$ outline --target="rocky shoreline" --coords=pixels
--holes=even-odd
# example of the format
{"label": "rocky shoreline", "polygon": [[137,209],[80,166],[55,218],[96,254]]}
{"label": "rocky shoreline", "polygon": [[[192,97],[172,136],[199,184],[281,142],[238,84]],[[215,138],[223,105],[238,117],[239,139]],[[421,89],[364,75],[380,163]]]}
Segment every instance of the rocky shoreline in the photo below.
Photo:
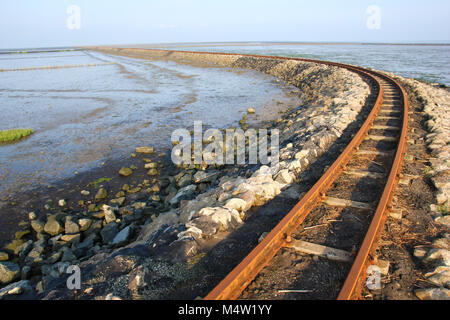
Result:
{"label": "rocky shoreline", "polygon": [[[100,186],[95,194],[85,195],[93,198],[86,211],[75,212],[60,212],[41,218],[30,212],[28,224],[0,254],[0,283],[4,288],[0,290],[0,298],[76,299],[152,299],[169,298],[171,289],[187,281],[196,270],[192,266],[221,238],[245,224],[249,212],[258,208],[281,193],[292,192],[292,186],[301,174],[339,138],[344,130],[357,118],[370,92],[369,85],[356,74],[339,68],[310,63],[235,56],[209,56],[190,54],[175,54],[169,58],[179,62],[203,64],[207,62],[214,65],[250,69],[267,73],[297,87],[302,105],[295,108],[274,123],[272,127],[280,130],[280,165],[277,169],[249,165],[224,167],[190,166],[179,168],[176,174],[161,179],[158,175],[159,165],[150,159],[145,165],[148,177],[134,187],[126,186],[107,204],[103,203],[106,190]],[[82,283],[81,291],[66,288],[67,270],[72,264],[81,267]],[[160,59],[162,54],[123,50],[119,53],[149,59]],[[132,175],[135,168],[129,167],[120,169],[120,175]],[[153,149],[136,149],[137,154],[151,154]],[[64,209],[65,200],[61,199],[57,205]],[[134,199],[124,205],[129,198]]]}

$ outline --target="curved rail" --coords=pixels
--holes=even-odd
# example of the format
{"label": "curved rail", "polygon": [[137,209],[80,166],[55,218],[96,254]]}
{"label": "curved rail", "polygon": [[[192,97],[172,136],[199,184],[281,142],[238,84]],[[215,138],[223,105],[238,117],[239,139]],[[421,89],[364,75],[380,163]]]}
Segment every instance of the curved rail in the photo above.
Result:
{"label": "curved rail", "polygon": [[357,299],[362,288],[363,282],[370,256],[374,254],[377,246],[377,241],[380,236],[386,220],[388,211],[392,208],[391,205],[394,192],[399,180],[402,163],[406,153],[406,148],[408,128],[408,114],[409,104],[406,93],[402,86],[396,80],[381,74],[379,75],[384,77],[393,83],[401,91],[401,103],[403,107],[403,120],[401,133],[394,161],[383,193],[375,213],[371,224],[367,232],[353,265],[341,291],[337,300],[344,300]]}
{"label": "curved rail", "polygon": [[[249,57],[299,61],[317,63],[344,68],[351,71],[372,79],[378,91],[378,96],[369,115],[355,136],[338,158],[325,173],[297,204],[259,244],[206,296],[204,300],[228,300],[237,299],[243,291],[281,248],[290,246],[291,240],[290,236],[294,231],[305,219],[314,207],[318,205],[325,196],[326,192],[345,168],[347,164],[367,136],[380,110],[383,100],[384,91],[379,78],[389,82],[395,86],[401,93],[402,116],[403,118],[401,132],[395,156],[387,182],[368,230],[351,269],[338,297],[339,300],[358,299],[366,276],[365,272],[377,247],[377,242],[383,229],[392,202],[393,194],[398,182],[403,160],[406,152],[406,140],[408,129],[408,111],[409,105],[406,93],[399,83],[387,75],[360,67],[345,64],[311,59],[243,54],[169,50],[149,49],[133,49],[135,51],[155,51],[171,53],[182,53]],[[118,52],[126,48],[112,48]]]}

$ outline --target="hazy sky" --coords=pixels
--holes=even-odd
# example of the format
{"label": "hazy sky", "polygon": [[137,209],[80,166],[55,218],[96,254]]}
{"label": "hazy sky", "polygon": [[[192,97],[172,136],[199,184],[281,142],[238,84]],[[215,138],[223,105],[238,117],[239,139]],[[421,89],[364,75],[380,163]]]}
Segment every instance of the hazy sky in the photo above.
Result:
{"label": "hazy sky", "polygon": [[[348,0],[342,1],[322,0],[221,0],[121,0],[0,0],[0,48],[12,48],[79,45],[153,43],[166,42],[249,41],[306,41],[369,42],[450,42],[450,0]],[[66,25],[77,26],[76,10],[69,14],[68,9],[73,4],[80,9],[80,28],[71,29]],[[376,11],[366,11],[370,5],[375,5],[381,10],[379,16]]]}

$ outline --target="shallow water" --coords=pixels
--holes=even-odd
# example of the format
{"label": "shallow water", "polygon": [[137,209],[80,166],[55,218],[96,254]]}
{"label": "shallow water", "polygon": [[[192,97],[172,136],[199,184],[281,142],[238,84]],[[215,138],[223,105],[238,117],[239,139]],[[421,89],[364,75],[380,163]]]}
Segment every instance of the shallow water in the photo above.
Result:
{"label": "shallow water", "polygon": [[450,46],[436,45],[431,46],[417,45],[368,45],[370,44],[359,45],[303,44],[262,44],[240,45],[206,45],[184,46],[160,46],[160,48],[171,48],[175,50],[202,51],[228,52],[235,53],[298,57],[332,61],[373,68],[392,72],[408,78],[418,78],[432,82],[437,82],[450,85]]}
{"label": "shallow water", "polygon": [[[163,61],[151,61],[107,55],[96,52],[79,51],[50,53],[0,55],[0,69],[112,62],[108,65],[62,69],[0,72],[0,110],[4,116],[0,118],[0,129],[32,128],[36,131],[32,136],[14,144],[0,145],[0,191],[4,195],[8,193],[46,185],[73,175],[75,171],[82,172],[101,166],[102,161],[128,159],[136,146],[151,145],[158,149],[171,147],[171,132],[178,128],[192,128],[194,121],[203,121],[204,125],[219,128],[236,125],[249,106],[257,109],[258,121],[276,118],[280,109],[297,103],[296,98],[288,93],[293,88],[283,87],[272,77],[251,71],[236,72],[226,68],[199,68]],[[280,106],[277,101],[284,101]]]}
{"label": "shallow water", "polygon": [[13,54],[0,54],[0,69],[11,69],[28,68],[48,66],[55,66],[71,64],[77,65],[82,64],[97,63],[99,61],[82,52],[77,51],[69,53],[65,52],[43,53]]}

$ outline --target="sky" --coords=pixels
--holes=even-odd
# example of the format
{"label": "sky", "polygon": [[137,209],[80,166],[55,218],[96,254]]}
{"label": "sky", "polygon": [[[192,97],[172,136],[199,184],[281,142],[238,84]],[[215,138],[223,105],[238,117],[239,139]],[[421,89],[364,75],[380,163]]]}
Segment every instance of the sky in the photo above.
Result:
{"label": "sky", "polygon": [[261,41],[338,42],[450,42],[450,1],[446,0],[348,0],[342,1],[322,0],[225,0],[85,0],[0,0],[0,48],[19,48],[147,43]]}

